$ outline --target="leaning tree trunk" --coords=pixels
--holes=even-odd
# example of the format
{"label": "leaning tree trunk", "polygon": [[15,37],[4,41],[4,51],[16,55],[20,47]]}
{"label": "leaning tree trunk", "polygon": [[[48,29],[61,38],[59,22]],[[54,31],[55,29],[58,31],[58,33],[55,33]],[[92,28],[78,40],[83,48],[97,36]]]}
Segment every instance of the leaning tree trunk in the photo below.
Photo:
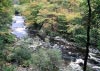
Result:
{"label": "leaning tree trunk", "polygon": [[89,14],[88,12],[88,17],[87,30],[87,40],[86,49],[86,53],[84,61],[84,66],[83,71],[86,71],[87,67],[87,64],[89,52],[90,40],[90,31],[91,19],[91,9],[90,0],[87,0],[89,11],[88,9]]}

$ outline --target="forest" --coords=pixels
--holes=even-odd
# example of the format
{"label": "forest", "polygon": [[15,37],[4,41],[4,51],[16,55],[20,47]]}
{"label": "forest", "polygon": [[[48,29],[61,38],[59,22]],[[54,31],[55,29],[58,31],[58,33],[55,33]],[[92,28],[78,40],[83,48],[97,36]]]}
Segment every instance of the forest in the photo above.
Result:
{"label": "forest", "polygon": [[0,71],[100,71],[100,27],[100,0],[0,0]]}

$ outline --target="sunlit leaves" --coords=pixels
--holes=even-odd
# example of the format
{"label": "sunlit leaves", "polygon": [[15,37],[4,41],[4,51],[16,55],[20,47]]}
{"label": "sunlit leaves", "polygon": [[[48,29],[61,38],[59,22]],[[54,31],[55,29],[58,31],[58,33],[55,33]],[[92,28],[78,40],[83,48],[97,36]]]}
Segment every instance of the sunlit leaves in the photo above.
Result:
{"label": "sunlit leaves", "polygon": [[77,24],[75,25],[67,25],[68,29],[67,28],[68,32],[69,33],[75,32],[75,30],[77,30],[81,28],[85,28],[82,26]]}
{"label": "sunlit leaves", "polygon": [[5,62],[6,55],[5,57],[5,52],[3,51],[8,50],[6,48],[15,41],[12,40],[15,38],[10,34],[9,29],[9,24],[11,24],[11,15],[12,11],[11,13],[12,4],[12,0],[2,0],[0,3],[0,60],[4,60]]}

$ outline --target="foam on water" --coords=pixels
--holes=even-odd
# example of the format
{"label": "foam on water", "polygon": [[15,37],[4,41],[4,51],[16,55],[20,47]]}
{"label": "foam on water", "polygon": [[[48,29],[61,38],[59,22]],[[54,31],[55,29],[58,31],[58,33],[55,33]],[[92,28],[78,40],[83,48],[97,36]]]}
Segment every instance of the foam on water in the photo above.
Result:
{"label": "foam on water", "polygon": [[27,36],[27,33],[25,27],[26,27],[25,24],[23,16],[13,16],[12,21],[13,19],[11,28],[12,30],[12,34],[13,34],[18,38],[23,38]]}

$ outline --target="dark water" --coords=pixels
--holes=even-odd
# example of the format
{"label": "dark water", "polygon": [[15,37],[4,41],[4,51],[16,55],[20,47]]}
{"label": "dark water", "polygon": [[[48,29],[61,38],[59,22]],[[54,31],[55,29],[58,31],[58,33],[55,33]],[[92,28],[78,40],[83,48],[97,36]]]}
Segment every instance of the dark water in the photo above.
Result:
{"label": "dark water", "polygon": [[24,17],[22,16],[13,16],[12,21],[13,19],[11,28],[12,30],[12,34],[13,34],[18,38],[23,38],[27,36],[27,32],[25,28],[26,28],[24,20]]}

